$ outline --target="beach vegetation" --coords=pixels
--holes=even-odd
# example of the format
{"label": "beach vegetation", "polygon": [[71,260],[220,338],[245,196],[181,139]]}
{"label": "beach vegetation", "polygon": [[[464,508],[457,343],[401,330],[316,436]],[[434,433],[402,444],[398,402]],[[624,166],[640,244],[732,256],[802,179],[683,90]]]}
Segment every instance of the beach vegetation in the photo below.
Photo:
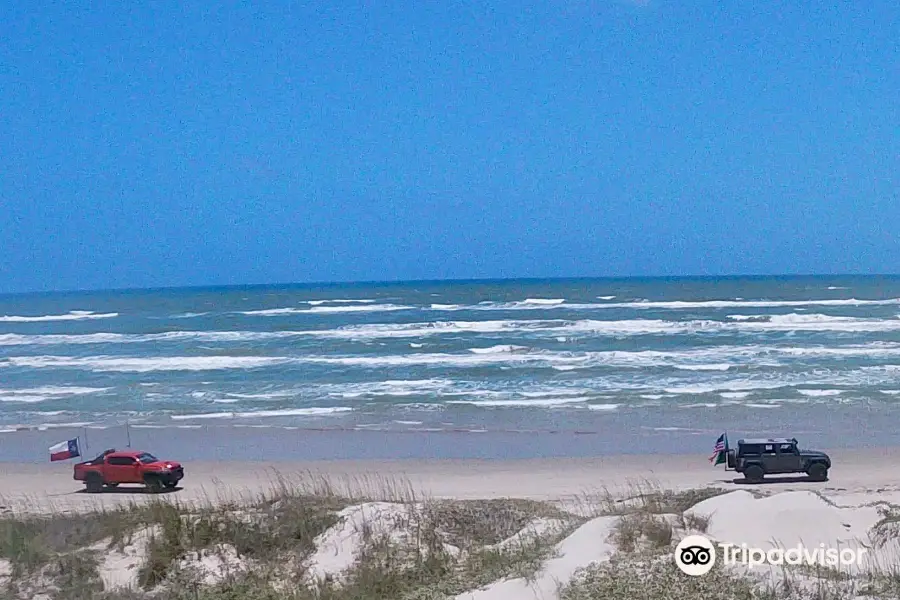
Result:
{"label": "beach vegetation", "polygon": [[[826,600],[900,598],[900,576],[892,576],[890,569],[851,577],[833,570],[785,569],[776,581],[718,566],[700,578],[681,574],[671,555],[682,534],[708,530],[709,519],[690,510],[696,504],[726,491],[716,487],[674,491],[643,483],[617,496],[611,493],[584,495],[574,511],[564,503],[512,498],[457,500],[417,497],[404,482],[368,480],[329,482],[313,477],[289,480],[276,476],[267,492],[243,497],[208,497],[198,503],[182,503],[166,496],[137,497],[127,505],[78,513],[0,516],[0,598],[70,600],[449,600],[473,590],[522,580],[524,587],[546,583],[549,565],[577,560],[581,567],[552,584],[562,600],[660,600],[674,598],[713,600]],[[601,536],[572,553],[568,537],[584,526],[594,526]],[[887,506],[876,529],[887,533],[897,519]]]}

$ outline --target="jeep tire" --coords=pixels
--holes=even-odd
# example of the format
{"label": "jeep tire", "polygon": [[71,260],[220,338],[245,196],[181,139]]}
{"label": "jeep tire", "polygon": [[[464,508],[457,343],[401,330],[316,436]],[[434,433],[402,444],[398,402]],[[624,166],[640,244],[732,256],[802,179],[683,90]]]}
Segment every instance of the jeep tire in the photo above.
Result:
{"label": "jeep tire", "polygon": [[751,483],[761,483],[764,479],[764,471],[762,467],[758,465],[751,465],[746,468],[744,474],[747,481]]}
{"label": "jeep tire", "polygon": [[89,473],[87,476],[85,481],[86,485],[86,491],[89,493],[99,493],[103,491],[104,483],[102,478],[99,474],[95,473]]}
{"label": "jeep tire", "polygon": [[815,463],[809,467],[807,473],[810,479],[817,481],[825,481],[827,478],[828,469],[824,464],[820,463]]}

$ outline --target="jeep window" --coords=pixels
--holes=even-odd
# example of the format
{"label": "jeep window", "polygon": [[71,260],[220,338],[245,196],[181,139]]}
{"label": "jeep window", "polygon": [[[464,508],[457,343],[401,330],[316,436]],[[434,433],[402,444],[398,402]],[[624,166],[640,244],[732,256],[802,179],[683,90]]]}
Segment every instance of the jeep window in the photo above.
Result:
{"label": "jeep window", "polygon": [[775,446],[772,444],[766,444],[764,448],[764,453],[767,454],[775,454]]}
{"label": "jeep window", "polygon": [[156,457],[149,453],[144,453],[138,456],[138,460],[143,464],[149,464],[154,463],[160,461]]}
{"label": "jeep window", "polygon": [[111,465],[120,466],[129,466],[134,464],[134,460],[132,457],[122,456],[118,457],[115,456],[107,458],[107,464]]}
{"label": "jeep window", "polygon": [[793,454],[794,452],[794,447],[792,444],[786,443],[788,444],[781,444],[779,447],[779,452],[785,454]]}

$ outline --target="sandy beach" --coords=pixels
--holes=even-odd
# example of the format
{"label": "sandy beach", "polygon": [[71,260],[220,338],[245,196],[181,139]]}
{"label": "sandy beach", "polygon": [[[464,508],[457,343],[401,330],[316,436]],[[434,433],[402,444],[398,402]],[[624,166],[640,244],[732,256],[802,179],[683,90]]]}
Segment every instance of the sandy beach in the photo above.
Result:
{"label": "sandy beach", "polygon": [[[748,485],[739,474],[712,466],[704,455],[628,455],[581,459],[491,460],[294,461],[286,462],[247,461],[206,461],[185,463],[186,476],[178,490],[164,496],[182,502],[248,497],[269,491],[279,480],[296,481],[323,479],[349,491],[371,492],[380,488],[385,480],[420,497],[457,499],[516,498],[557,501],[608,491],[612,493],[624,493],[646,482],[672,491],[711,486],[734,490],[762,490],[767,494],[807,489],[838,498],[888,499],[900,494],[900,471],[896,469],[900,448],[869,451],[828,451],[835,463],[826,482],[809,482],[805,476],[772,476],[762,484]],[[147,496],[140,487],[109,490],[100,494],[85,494],[81,483],[73,480],[71,463],[39,464],[0,463],[0,483],[4,508],[14,510],[42,511],[51,506],[66,510],[88,510],[99,504],[108,506],[135,501]]]}

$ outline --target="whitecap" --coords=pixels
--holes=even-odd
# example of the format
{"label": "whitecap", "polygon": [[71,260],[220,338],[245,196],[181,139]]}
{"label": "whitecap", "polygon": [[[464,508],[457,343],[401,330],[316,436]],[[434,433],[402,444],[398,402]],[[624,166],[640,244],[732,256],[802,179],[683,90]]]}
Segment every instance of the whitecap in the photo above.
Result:
{"label": "whitecap", "polygon": [[42,387],[30,388],[8,389],[0,389],[0,394],[17,394],[58,396],[92,394],[106,391],[112,388],[83,387],[73,386],[40,386]]}
{"label": "whitecap", "polygon": [[304,302],[312,306],[317,306],[330,303],[335,304],[352,304],[356,303],[369,304],[377,302],[375,299],[321,299],[317,300],[307,300]]}
{"label": "whitecap", "polygon": [[39,322],[102,319],[118,317],[119,313],[115,312],[109,313],[97,313],[93,311],[89,311],[73,310],[65,314],[28,316],[14,315],[8,315],[0,316],[0,322]]}
{"label": "whitecap", "polygon": [[171,420],[212,419],[237,418],[255,418],[278,417],[301,416],[321,416],[352,411],[351,407],[311,407],[309,408],[302,408],[239,412],[198,413],[194,414],[170,415]]}
{"label": "whitecap", "polygon": [[0,365],[35,368],[73,368],[84,369],[96,372],[142,372],[165,371],[194,371],[236,369],[251,369],[289,363],[291,359],[282,357],[222,356],[183,356],[138,358],[101,356],[87,357],[44,356],[8,357]]}
{"label": "whitecap", "polygon": [[583,398],[570,398],[565,398],[518,399],[498,400],[451,400],[444,402],[447,404],[453,404],[470,405],[484,407],[551,407],[584,403],[587,400]]}
{"label": "whitecap", "polygon": [[508,345],[497,345],[485,348],[470,348],[469,351],[476,354],[484,354],[507,353],[526,352],[530,349],[524,346]]}
{"label": "whitecap", "polygon": [[346,313],[369,312],[389,312],[405,310],[412,310],[416,307],[402,305],[384,304],[373,304],[375,305],[351,306],[317,306],[309,309],[309,313],[317,314],[318,313]]}

